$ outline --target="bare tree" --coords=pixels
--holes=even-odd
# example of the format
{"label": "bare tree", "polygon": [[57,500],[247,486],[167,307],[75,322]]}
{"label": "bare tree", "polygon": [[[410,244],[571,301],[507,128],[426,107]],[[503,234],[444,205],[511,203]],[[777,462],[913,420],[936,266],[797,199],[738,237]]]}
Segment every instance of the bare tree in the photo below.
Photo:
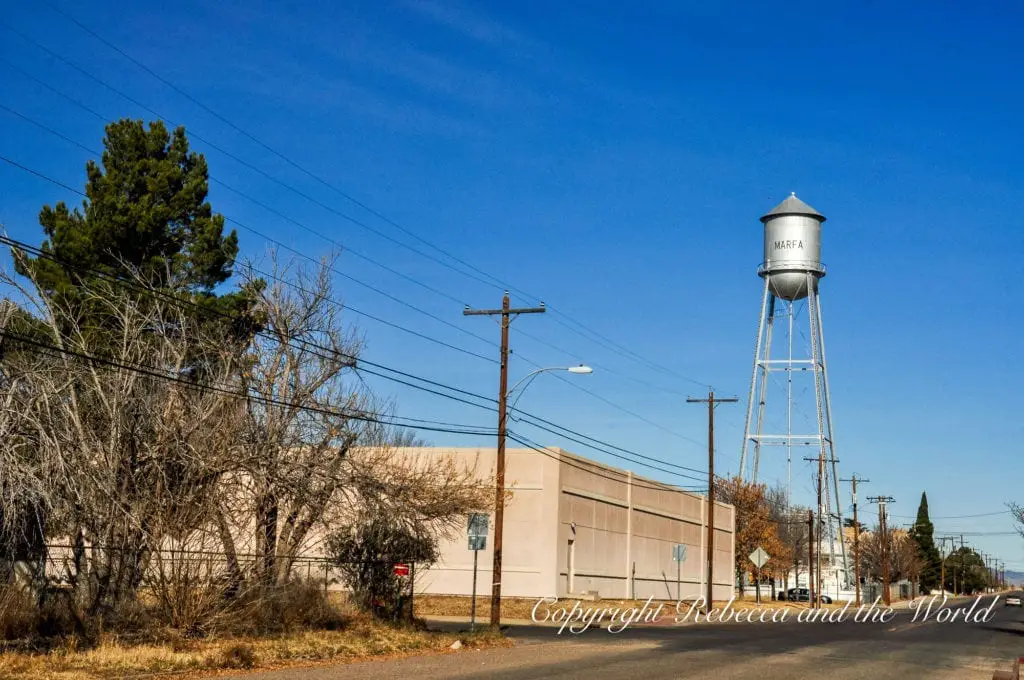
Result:
{"label": "bare tree", "polygon": [[[327,260],[313,273],[276,263],[268,286],[247,267],[242,283],[256,299],[252,312],[262,328],[247,341],[224,342],[222,323],[212,323],[182,291],[149,288],[145,281],[94,280],[75,290],[74,304],[88,309],[88,318],[62,306],[61,298],[0,272],[0,282],[14,290],[19,301],[0,305],[0,539],[25,533],[30,518],[52,541],[71,545],[49,559],[62,565],[80,631],[89,635],[95,623],[138,608],[140,587],[147,584],[170,625],[203,626],[224,613],[223,589],[197,591],[197,586],[226,568],[230,592],[246,582],[262,587],[280,586],[288,580],[297,557],[320,544],[332,529],[350,525],[361,512],[386,513],[420,532],[436,535],[455,529],[466,513],[486,507],[491,486],[472,469],[444,456],[422,456],[399,446],[419,443],[414,433],[393,427],[395,416],[383,408],[357,372],[362,339],[342,322],[342,308],[333,301]],[[226,567],[214,569],[187,554],[220,546],[226,554]]]}
{"label": "bare tree", "polygon": [[884,581],[886,556],[888,560],[890,583],[905,579],[915,583],[919,580],[923,565],[914,539],[904,531],[887,531],[884,543],[881,533],[877,530],[872,532],[862,534],[859,540],[861,565],[862,573],[868,578],[879,581]]}
{"label": "bare tree", "polygon": [[[92,320],[103,318],[102,332],[61,306],[60,300],[0,273],[0,281],[17,290],[33,320],[32,336],[4,331],[3,390],[0,394],[0,431],[13,433],[0,442],[0,474],[13,493],[4,497],[4,517],[17,512],[16,499],[27,499],[45,518],[48,536],[62,536],[73,544],[66,562],[76,611],[86,619],[112,614],[134,599],[152,553],[164,537],[208,522],[209,501],[230,457],[231,435],[241,415],[237,398],[226,391],[210,389],[193,380],[197,345],[220,346],[222,341],[202,337],[201,324],[181,306],[159,296],[141,296],[117,285],[99,283],[78,292],[78,301],[90,306]],[[228,386],[233,366],[219,363],[201,367],[206,381]]]}
{"label": "bare tree", "polygon": [[917,542],[910,534],[902,532],[897,533],[893,532],[891,539],[892,543],[891,550],[891,570],[894,580],[907,580],[914,584],[918,583],[924,566],[924,561],[921,556]]}
{"label": "bare tree", "polygon": [[[444,459],[417,461],[394,455],[395,443],[411,443],[409,435],[388,425],[392,420],[357,374],[363,339],[342,319],[343,309],[333,301],[330,260],[324,260],[314,272],[274,259],[269,285],[262,289],[255,307],[266,328],[242,357],[242,387],[248,401],[233,474],[223,480],[218,498],[221,511],[219,526],[225,551],[232,557],[238,553],[237,537],[251,531],[258,578],[266,587],[287,581],[296,556],[320,543],[331,527],[347,523],[360,508],[371,507],[410,514],[436,531],[448,527],[468,509],[479,507],[486,489],[470,470],[457,468]],[[257,279],[254,270],[247,266],[242,272],[243,281],[252,288]]]}

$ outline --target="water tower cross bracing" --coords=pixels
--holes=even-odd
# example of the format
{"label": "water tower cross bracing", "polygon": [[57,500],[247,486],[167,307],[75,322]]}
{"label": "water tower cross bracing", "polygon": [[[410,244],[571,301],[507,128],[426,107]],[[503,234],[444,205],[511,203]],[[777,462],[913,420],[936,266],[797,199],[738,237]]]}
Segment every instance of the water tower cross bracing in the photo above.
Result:
{"label": "water tower cross bracing", "polygon": [[[764,258],[757,272],[764,282],[739,471],[740,477],[756,482],[759,477],[762,447],[785,448],[787,502],[791,491],[793,453],[810,454],[819,461],[815,471],[815,482],[820,475],[822,505],[818,509],[820,536],[834,537],[840,547],[843,572],[847,575],[845,546],[842,537],[842,510],[840,501],[824,340],[822,330],[819,285],[826,269],[821,260],[821,233],[826,217],[792,194],[760,219],[764,226]],[[812,383],[805,386],[814,392],[814,422],[794,426],[794,406],[802,406],[800,398],[794,396],[794,378]],[[784,354],[780,356],[778,342],[773,348],[773,333],[780,321],[783,325]],[[794,356],[794,333],[798,333],[805,342],[799,345]],[[783,376],[782,386],[776,378]],[[809,334],[804,336],[804,323]]]}

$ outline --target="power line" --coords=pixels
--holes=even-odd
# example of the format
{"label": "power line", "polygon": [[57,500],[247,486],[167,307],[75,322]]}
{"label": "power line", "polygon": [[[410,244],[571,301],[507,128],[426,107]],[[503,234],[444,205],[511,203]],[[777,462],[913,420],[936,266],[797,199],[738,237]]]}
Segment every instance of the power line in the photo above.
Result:
{"label": "power line", "polygon": [[[571,381],[567,381],[561,376],[556,375],[556,377],[574,388],[582,391],[601,401],[614,407],[653,426],[677,437],[694,443],[699,444],[695,439],[683,435],[663,426],[648,418],[622,406],[602,396]],[[20,169],[37,177],[61,187],[80,196],[87,198],[86,194],[79,190],[73,188],[66,184],[4,156],[0,154],[0,160]],[[242,223],[229,217],[225,217],[226,220],[258,235],[292,252],[298,256],[303,257],[316,264],[316,259],[308,255],[266,236]],[[340,271],[331,266],[331,270],[339,275],[371,288],[374,290],[378,290]],[[489,342],[487,339],[470,332],[441,319],[434,317],[441,321],[473,336],[485,342]],[[294,282],[289,282],[257,269],[253,268],[256,272],[282,282],[288,285],[295,286]],[[403,304],[409,304],[383,291],[378,291],[380,294],[395,300]],[[540,365],[525,357],[520,357],[537,368]],[[678,466],[672,463],[665,463],[671,466],[697,471],[695,468],[685,468],[685,466]],[[386,376],[382,376],[394,381],[408,385],[408,383]],[[479,355],[475,355],[486,360],[493,361],[492,359]],[[480,395],[472,395],[478,398],[491,400]],[[423,310],[418,310],[423,313],[433,317],[430,313]],[[19,247],[30,248],[27,244],[20,244]],[[344,308],[353,309],[336,302],[334,302]],[[364,364],[374,365],[373,363],[363,360]],[[383,366],[379,366],[387,370],[395,370]],[[615,448],[626,451],[620,447],[611,446]],[[649,457],[645,457],[651,460],[658,460]],[[544,421],[550,424],[555,425],[549,421]],[[423,390],[425,391],[435,393],[430,390]],[[640,455],[633,452],[629,452],[635,455]],[[90,150],[90,152],[95,154],[95,151]],[[594,442],[598,440],[591,438]],[[458,348],[462,351],[469,351]],[[298,290],[302,290],[300,286]],[[416,307],[408,305],[416,309]],[[566,438],[572,439],[570,436]],[[581,444],[578,440],[574,440]]]}
{"label": "power line", "polygon": [[[37,348],[36,352],[47,356],[64,355],[86,362],[129,371],[146,376],[179,384],[195,390],[207,390],[269,406],[278,406],[342,418],[421,430],[467,435],[494,434],[474,426],[444,423],[422,419],[400,418],[413,423],[398,422],[359,412],[297,404],[249,392],[241,393],[236,390],[209,383],[183,378],[165,373],[147,365],[116,361],[38,341],[3,329],[0,336],[22,344]],[[523,437],[510,432],[509,437],[545,455],[551,454]],[[672,485],[645,485],[638,482],[639,486],[662,490],[671,489]],[[670,474],[675,474],[670,471],[642,463],[637,463]],[[584,468],[559,458],[573,467]],[[617,479],[609,475],[602,475],[609,479]]]}
{"label": "power line", "polygon": [[[442,318],[396,297],[372,285],[339,270],[332,266],[331,270],[338,275],[363,287],[427,316],[464,334],[489,344],[493,344],[488,340]],[[360,315],[462,353],[493,363],[497,363],[494,359],[440,340],[356,309],[346,305],[347,308]],[[101,153],[1,103],[0,108],[101,159]],[[225,216],[225,220],[265,240],[289,251],[312,262],[317,263],[316,259],[273,238],[235,219]],[[374,260],[355,252],[307,227],[302,226],[350,253],[373,263],[388,271],[398,275],[457,302],[458,300]],[[6,158],[5,161],[50,182],[84,197],[84,193]],[[247,196],[211,176],[211,181],[248,198]],[[250,199],[269,210],[274,210],[254,199]],[[105,120],[102,115],[85,109]]]}
{"label": "power line", "polygon": [[[553,374],[554,377],[573,388],[588,394],[594,398],[599,400],[617,409],[666,433],[681,439],[698,445],[702,445],[702,443],[693,438],[681,434],[617,403],[584,387],[573,381],[569,380],[558,374]],[[518,355],[520,359],[537,368],[541,368],[540,364],[527,358],[522,355]]]}
{"label": "power line", "polygon": [[[459,332],[492,345],[488,339],[478,335],[378,288],[331,266],[329,269],[335,274],[450,327]],[[362,311],[348,305],[342,305],[336,301],[334,302],[357,314],[411,334],[434,343],[495,364],[493,358],[457,346]],[[5,156],[0,155],[0,160],[23,171],[78,195],[87,198],[85,193],[45,174],[33,169]],[[320,264],[315,258],[266,235],[253,228],[230,217],[224,216],[226,221],[254,234],[315,264]],[[4,110],[11,110],[4,106]]]}
{"label": "power line", "polygon": [[260,201],[244,192],[227,184],[221,180],[211,177],[211,181],[233,193],[251,202],[261,208],[297,226],[308,233],[318,237],[337,247],[341,248],[345,252],[385,270],[392,274],[410,282],[448,300],[462,305],[462,301],[449,294],[419,280],[380,262],[345,245],[340,242],[325,236],[324,234]]}
{"label": "power line", "polygon": [[594,337],[589,337],[584,333],[570,325],[556,319],[556,323],[585,338],[600,345],[604,342],[606,347],[611,346],[618,349],[620,355],[624,354],[633,361],[657,372],[667,373],[687,382],[704,387],[709,387],[707,383],[681,374],[669,368],[645,358],[628,348],[587,327],[560,310],[550,306],[549,309],[581,329],[585,330]]}
{"label": "power line", "polygon": [[[491,398],[362,358],[352,354],[347,354],[337,349],[291,336],[274,333],[263,330],[255,335],[279,342],[282,337],[287,340],[286,344],[293,346],[296,341],[304,346],[298,349],[305,350],[310,347],[351,362],[354,370],[367,373],[423,391],[448,398],[471,406],[493,410],[489,407],[416,384],[365,367],[369,366],[400,376],[491,403],[495,402]],[[130,287],[143,294],[162,298],[178,306],[185,305],[207,314],[220,317],[230,321],[239,321],[241,316],[202,306],[190,300],[180,298],[159,290],[130,282],[103,271],[74,264],[31,245],[0,234],[0,243],[49,260],[63,267],[76,269],[81,273],[97,276],[117,285]],[[302,293],[312,292],[299,285],[276,276],[255,270],[286,285],[293,286]]]}
{"label": "power line", "polygon": [[[301,165],[206,105],[138,60],[50,2],[46,4],[87,33],[156,79],[211,115],[301,172],[372,215],[416,239],[432,249],[491,279],[497,281],[494,277],[433,244],[372,208]],[[442,265],[492,287],[501,287],[500,282],[489,282],[455,268],[451,265],[376,232],[374,232]]]}
{"label": "power line", "polygon": [[[699,479],[689,475],[642,462],[607,450],[613,449],[638,458],[674,468],[704,474],[702,470],[691,468],[648,456],[589,436],[527,412],[516,410],[533,426],[610,456],[684,478]],[[490,411],[495,410],[492,406],[480,404],[446,393],[375,371],[359,365],[361,363],[405,377],[491,403],[493,399],[374,362],[342,353],[336,349],[298,339],[305,347],[311,347],[354,361],[353,370],[368,373],[432,394]],[[98,276],[118,285],[131,287],[145,294],[165,299],[176,305],[187,305],[205,313],[223,317],[230,320],[238,320],[240,316],[201,306],[194,302],[123,280],[103,271],[75,265],[29,244],[0,235],[0,243],[28,252],[38,257],[46,258],[60,265]],[[264,331],[257,334],[276,341],[281,339],[278,335]],[[295,286],[298,290],[306,292],[304,288],[286,280],[275,277],[283,283]],[[285,337],[290,341],[297,340],[290,336]],[[539,422],[552,426],[547,428]]]}
{"label": "power line", "polygon": [[954,533],[967,537],[987,537],[1010,536],[1017,536],[1021,535],[1019,531],[1012,530],[1008,531],[996,531],[990,532],[978,531],[974,532],[968,531],[957,531]]}
{"label": "power line", "polygon": [[194,389],[211,391],[260,403],[266,406],[275,406],[298,409],[302,411],[379,424],[458,434],[491,434],[479,427],[460,424],[459,429],[430,425],[433,421],[421,419],[401,418],[402,420],[413,421],[420,424],[403,423],[368,415],[364,412],[303,405],[248,392],[242,393],[238,390],[171,375],[149,366],[117,361],[57,346],[4,330],[0,330],[0,337],[7,338],[21,344],[37,348],[50,356],[54,353],[67,356],[83,361],[129,371],[150,377],[180,384]]}
{"label": "power line", "polygon": [[[929,520],[958,519],[962,519],[984,517],[1001,515],[1006,514],[1014,514],[1009,510],[999,511],[975,514],[951,516],[945,516],[929,517]],[[897,517],[903,519],[913,519],[916,521],[917,517],[913,516],[891,515],[891,517]]]}
{"label": "power line", "polygon": [[707,471],[671,463],[660,459],[650,457],[632,450],[610,444],[578,432],[564,426],[558,425],[538,416],[534,416],[528,413],[520,411],[517,409],[512,409],[512,413],[519,413],[524,416],[529,424],[540,429],[564,436],[559,433],[555,433],[538,423],[554,426],[571,434],[597,443],[623,453],[643,459],[659,463],[683,470],[703,475],[706,475]]}
{"label": "power line", "polygon": [[[682,391],[660,385],[638,378],[625,372],[614,370],[605,365],[592,361],[588,360],[587,364],[604,372],[616,375],[630,381],[641,385],[685,398],[687,395]],[[516,329],[517,334],[530,339],[538,343],[556,351],[565,353],[574,358],[580,359],[582,355],[575,353],[569,353],[564,349],[534,334],[518,329]],[[555,322],[565,326],[565,324],[556,318]],[[621,352],[610,350],[617,354],[621,356]]]}
{"label": "power line", "polygon": [[[269,211],[334,244],[340,245],[311,228],[211,176],[212,181]],[[497,363],[495,359],[441,341],[361,312],[346,305],[347,308],[358,314],[365,315],[384,324],[398,328],[447,347],[493,363]],[[98,157],[102,156],[99,152],[90,148],[0,103],[0,108]],[[378,265],[387,270],[420,285],[452,301],[461,302],[456,298],[407,276],[350,249],[345,250],[350,253]],[[657,385],[590,361],[596,368],[617,375],[646,386],[683,396],[684,393]],[[306,255],[236,220],[226,218],[231,223],[297,255],[307,257]],[[535,335],[522,331],[517,332],[522,335],[557,351],[565,352],[565,350]],[[652,421],[645,420],[650,424],[685,440],[698,444],[696,440],[683,436]],[[346,274],[341,275],[382,295],[387,294]],[[606,399],[598,397],[610,405],[638,418],[645,419]],[[594,396],[598,396],[584,388],[584,391]],[[473,334],[473,337],[488,341]],[[564,327],[571,328],[559,321]],[[573,383],[577,389],[583,389]]]}
{"label": "power line", "polygon": [[622,455],[609,450],[599,448],[592,444],[588,444],[584,441],[551,429],[535,423],[528,423],[531,425],[545,431],[567,439],[603,453],[614,458],[622,460],[670,474],[686,479],[701,482],[705,481],[701,478],[694,475],[667,469],[666,467],[662,467],[643,462],[645,460],[659,462],[672,467],[679,468],[679,466],[646,456],[635,454],[643,460],[639,460]]}
{"label": "power line", "polygon": [[[259,174],[268,178],[289,190],[323,208],[334,213],[347,220],[352,221],[357,224],[372,229],[347,215],[339,212],[333,208],[302,192],[270,175],[261,169],[253,165],[213,143],[193,131],[190,133],[194,138],[199,140],[221,153]],[[343,277],[378,294],[388,298],[429,317],[464,334],[468,335],[484,342],[491,344],[489,340],[441,318],[416,306],[406,302],[376,287],[366,283],[332,267],[331,270]],[[86,71],[81,67],[55,53],[33,40],[9,27],[6,28],[52,56],[81,72],[93,80],[97,82],[134,104],[141,107],[153,115],[164,119],[173,124],[173,121],[163,116],[158,112],[150,108],[94,75]],[[689,442],[700,445],[699,441],[681,434],[627,408],[574,383],[569,382],[574,388],[585,392],[609,405],[666,433]],[[262,233],[259,231],[230,217],[224,217],[227,221],[265,240],[289,251],[299,256],[315,261],[312,257]],[[685,380],[699,384],[705,384],[700,382],[679,374],[667,368],[646,360],[644,361],[646,365],[660,371],[673,374]],[[336,241],[320,234],[314,230],[307,228],[329,242],[333,243],[340,246]],[[71,101],[75,103],[75,100],[47,85],[45,86]],[[627,355],[640,356],[634,352],[618,345]],[[578,334],[581,332],[555,319],[557,322]],[[105,117],[83,106],[84,109],[95,115],[105,120]],[[568,354],[572,355],[573,353],[550,344],[546,344]],[[485,358],[481,355],[463,350],[458,351],[464,351],[480,358]],[[536,366],[540,365],[530,361],[520,354],[521,358]],[[431,287],[425,284],[421,284],[429,290],[437,291]],[[456,299],[446,294],[439,293],[450,299]],[[394,271],[384,265],[379,265],[392,272]],[[578,322],[574,322],[577,326],[584,327]],[[30,76],[28,76],[37,82],[42,82]],[[223,186],[227,186],[213,178],[217,182]],[[565,314],[559,311],[562,316],[568,318]],[[559,379],[564,380],[561,376],[557,376]],[[623,356],[620,351],[618,356]],[[585,338],[593,340],[584,335]],[[57,135],[64,138],[64,135]],[[60,184],[66,188],[66,185]]]}
{"label": "power line", "polygon": [[[591,463],[591,468],[567,460],[550,452],[541,445],[524,436],[508,430],[507,437],[541,454],[564,463],[569,466],[595,475],[602,478],[621,483],[626,483],[626,479],[621,476],[614,476],[596,471],[592,468],[600,464]],[[647,483],[635,481],[632,483],[637,487],[663,491],[670,490],[686,490],[693,487],[682,487],[665,483]],[[637,463],[646,467],[652,467],[641,463]]]}
{"label": "power line", "polygon": [[[260,139],[159,74],[147,65],[58,7],[46,2],[53,10],[113,51],[223,123],[304,174],[375,217],[415,239],[429,248],[460,264],[472,272],[464,271],[386,235],[366,225],[360,224],[379,236],[408,249],[454,271],[491,287],[509,289],[532,299],[539,297],[509,284],[431,242],[353,196],[264,142]],[[592,335],[591,338],[567,324],[562,324],[577,334],[599,344],[603,342],[616,347],[637,362],[655,370],[672,374],[681,379],[708,388],[707,383],[680,374],[662,365],[645,358],[634,351],[589,328],[558,309],[558,314],[572,324]],[[48,53],[52,53],[43,46],[20,33],[9,29]],[[491,281],[483,280],[480,276],[485,277]]]}
{"label": "power line", "polygon": [[[211,175],[211,181],[307,231],[332,244],[342,247],[345,251],[374,264],[445,298],[461,304],[458,299],[344,246],[336,241],[325,236],[316,230],[231,186]],[[494,359],[441,341],[362,312],[349,306],[350,310],[387,325],[398,328],[430,341],[493,363],[498,363]],[[0,104],[3,109],[16,116],[73,145],[98,157],[102,154],[21,113]],[[699,445],[696,440],[677,433],[665,427],[574,384],[573,386],[632,416],[640,419],[672,435]],[[315,262],[313,258],[237,220],[227,217],[227,221],[277,246]],[[682,392],[654,384],[596,363],[589,362],[594,366],[602,370],[652,388],[683,396]],[[16,69],[102,120],[106,118],[72,98],[26,73],[20,69]],[[365,283],[347,274],[333,270],[338,274],[381,295],[407,306],[408,304],[375,287]],[[535,335],[522,331],[517,332],[523,336],[557,351],[572,355],[574,354]],[[460,332],[467,333],[462,327],[458,327],[416,307],[411,308],[445,324],[457,328]],[[491,344],[487,339],[469,332],[472,337]],[[557,323],[571,330],[572,327],[556,319]],[[155,115],[160,116],[157,112],[147,109]],[[197,135],[193,135],[198,139],[203,139]],[[616,352],[620,357],[622,352]]]}
{"label": "power line", "polygon": [[[469,273],[462,271],[443,261],[386,234],[378,229],[339,210],[325,203],[270,174],[259,167],[230,152],[193,130],[189,134],[218,152],[291,192],[355,225],[360,227],[388,241],[452,270],[490,286],[496,285],[483,280]],[[150,107],[72,61],[51,50],[23,33],[6,24],[0,24],[9,31],[59,61],[81,73],[90,79],[148,113],[173,125],[180,124]],[[320,235],[324,239],[332,240],[327,237]]]}

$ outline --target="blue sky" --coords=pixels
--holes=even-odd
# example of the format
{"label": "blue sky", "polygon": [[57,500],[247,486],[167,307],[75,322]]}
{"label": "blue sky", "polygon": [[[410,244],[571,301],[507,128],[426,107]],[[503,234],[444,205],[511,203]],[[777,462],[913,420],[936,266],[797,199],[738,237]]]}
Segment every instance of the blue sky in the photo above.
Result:
{"label": "blue sky", "polygon": [[[513,326],[512,380],[539,365],[595,364],[592,376],[538,377],[519,406],[597,438],[683,465],[705,469],[706,413],[684,399],[713,385],[720,394],[747,396],[759,304],[760,216],[793,191],[830,218],[824,227],[822,300],[841,476],[855,472],[873,480],[862,493],[894,495],[896,521],[909,521],[925,488],[937,517],[1001,511],[1008,500],[1021,500],[1021,258],[1024,254],[1019,80],[1022,10],[1014,3],[827,3],[590,3],[586,8],[548,3],[363,2],[284,9],[279,3],[182,2],[169,6],[55,1],[58,6],[230,121],[401,226],[671,371],[657,370],[570,331],[559,313],[521,317]],[[340,243],[445,293],[438,295],[345,252],[337,264],[342,271],[485,339],[475,338],[339,277],[338,297],[364,311],[475,352],[494,355],[499,328],[489,319],[462,317],[462,306],[499,307],[501,290],[463,276],[340,217],[338,211],[421,251],[429,248],[300,172],[105,46],[45,4],[10,4],[4,8],[3,59],[109,118],[154,116],[9,31],[13,28],[173,121],[329,206],[328,212],[192,138],[216,177]],[[353,315],[367,337],[367,358],[483,394],[496,394],[496,366]],[[1,103],[93,149],[100,145],[102,122],[0,62]],[[83,184],[87,153],[1,110],[0,153],[77,188]],[[38,208],[73,194],[1,164],[0,220],[13,238],[39,241]],[[215,209],[312,256],[324,255],[332,245],[214,184],[210,193]],[[492,426],[487,413],[384,382],[376,386],[408,416]],[[736,472],[745,404],[718,408],[719,470]],[[1013,528],[1007,515],[935,521],[939,532],[1005,532]],[[970,540],[1024,569],[1024,541],[987,535]],[[520,425],[530,438],[612,462],[607,456]],[[810,468],[794,464],[794,500],[810,499]],[[267,243],[241,230],[244,255],[265,260]],[[771,479],[785,475],[784,458],[769,451],[761,467]],[[435,444],[492,443],[487,440],[430,434]],[[518,294],[512,304],[537,303]]]}

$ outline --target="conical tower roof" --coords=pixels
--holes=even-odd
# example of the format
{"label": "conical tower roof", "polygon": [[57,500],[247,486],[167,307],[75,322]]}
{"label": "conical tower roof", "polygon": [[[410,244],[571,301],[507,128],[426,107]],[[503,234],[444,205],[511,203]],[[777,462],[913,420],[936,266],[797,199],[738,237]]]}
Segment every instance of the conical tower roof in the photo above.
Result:
{"label": "conical tower roof", "polygon": [[820,213],[797,197],[794,192],[769,212],[760,218],[760,221],[765,222],[770,219],[784,215],[803,215],[815,218],[822,222],[826,220],[825,216]]}

